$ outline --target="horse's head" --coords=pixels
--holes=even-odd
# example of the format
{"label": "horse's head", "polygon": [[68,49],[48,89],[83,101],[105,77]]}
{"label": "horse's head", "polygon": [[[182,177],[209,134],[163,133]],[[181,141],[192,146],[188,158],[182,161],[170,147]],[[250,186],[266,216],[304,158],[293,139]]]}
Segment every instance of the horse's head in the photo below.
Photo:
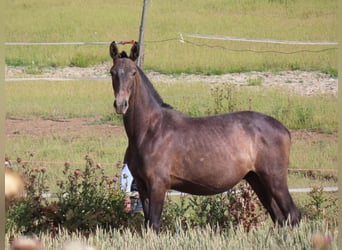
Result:
{"label": "horse's head", "polygon": [[135,80],[135,76],[138,70],[135,62],[137,60],[139,53],[139,46],[137,42],[135,42],[131,49],[129,57],[127,55],[125,51],[119,52],[115,41],[113,41],[110,46],[110,55],[113,60],[113,65],[110,71],[112,78],[112,84],[115,98],[114,103],[114,108],[118,114],[124,114],[127,112],[129,105],[129,100],[132,90],[133,85]]}

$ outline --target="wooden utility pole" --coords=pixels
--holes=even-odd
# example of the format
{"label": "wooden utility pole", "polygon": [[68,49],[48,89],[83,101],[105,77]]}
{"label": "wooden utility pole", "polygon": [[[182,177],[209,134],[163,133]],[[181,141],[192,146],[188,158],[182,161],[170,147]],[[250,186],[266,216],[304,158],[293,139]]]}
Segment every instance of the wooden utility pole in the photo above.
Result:
{"label": "wooden utility pole", "polygon": [[142,69],[143,69],[144,55],[144,38],[145,20],[147,4],[147,0],[143,0],[143,6],[141,22],[140,28],[139,41],[139,53],[137,65]]}

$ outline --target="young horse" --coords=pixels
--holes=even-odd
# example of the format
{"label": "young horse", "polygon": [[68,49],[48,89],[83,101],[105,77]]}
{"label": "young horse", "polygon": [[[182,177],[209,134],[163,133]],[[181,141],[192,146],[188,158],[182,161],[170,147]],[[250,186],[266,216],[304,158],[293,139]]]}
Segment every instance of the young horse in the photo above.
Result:
{"label": "young horse", "polygon": [[287,182],[287,168],[289,160],[290,144],[290,133],[281,123],[273,118],[257,112],[245,111],[206,117],[195,118],[189,117],[173,109],[163,101],[141,69],[135,64],[137,43],[133,46],[129,58],[125,58],[120,54],[114,41],[110,46],[110,53],[114,64],[110,71],[115,98],[114,107],[118,114],[122,114],[125,128],[128,138],[128,146],[125,156],[129,168],[137,182],[145,218],[145,225],[149,224],[158,233],[160,229],[160,220],[166,191],[171,189],[196,195],[212,195],[227,191],[243,179],[247,180],[269,213],[274,222],[283,225],[288,218],[292,225],[299,224],[301,217],[300,211],[296,207],[289,193]]}

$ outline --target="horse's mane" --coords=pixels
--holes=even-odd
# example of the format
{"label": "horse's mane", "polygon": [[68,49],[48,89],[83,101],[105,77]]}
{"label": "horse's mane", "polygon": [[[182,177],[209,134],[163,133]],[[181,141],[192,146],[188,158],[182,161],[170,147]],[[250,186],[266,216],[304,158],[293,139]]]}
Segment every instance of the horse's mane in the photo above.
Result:
{"label": "horse's mane", "polygon": [[137,66],[137,68],[141,77],[143,82],[156,101],[163,107],[172,109],[174,108],[170,105],[164,102],[159,94],[154,87],[150,81],[141,69]]}

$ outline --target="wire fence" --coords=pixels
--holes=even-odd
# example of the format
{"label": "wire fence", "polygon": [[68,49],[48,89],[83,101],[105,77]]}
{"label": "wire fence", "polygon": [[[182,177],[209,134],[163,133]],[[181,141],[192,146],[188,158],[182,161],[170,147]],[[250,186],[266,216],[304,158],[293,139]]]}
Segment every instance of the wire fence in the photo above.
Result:
{"label": "wire fence", "polygon": [[[84,162],[80,161],[54,161],[45,161],[31,160],[27,161],[23,160],[22,159],[21,164],[29,164],[42,166],[53,165],[58,165],[58,166],[67,164],[69,165],[73,165],[78,166],[85,165],[85,160]],[[316,168],[306,169],[294,168],[290,168],[288,169],[289,173],[294,173],[311,171],[314,172],[326,173],[337,174],[337,170],[335,169],[322,168],[320,169]],[[115,166],[119,163],[117,162],[102,162],[101,165],[108,166]]]}
{"label": "wire fence", "polygon": [[[191,42],[183,38],[185,37],[201,39],[212,40],[218,40],[239,42],[260,43],[276,44],[293,45],[314,45],[325,46],[338,45],[338,42],[332,41],[298,41],[300,40],[293,41],[289,40],[267,39],[260,39],[240,37],[228,36],[209,35],[203,34],[195,34],[183,33],[185,34],[179,32],[179,37],[176,37],[158,40],[148,40],[144,42],[149,43],[161,43],[173,41],[177,41],[183,43]],[[5,42],[5,45],[10,46],[21,46],[42,45],[110,45],[111,42],[100,42],[93,42]]]}
{"label": "wire fence", "polygon": [[333,41],[293,41],[287,40],[267,39],[255,39],[239,37],[227,36],[206,35],[200,34],[182,34],[180,33],[181,38],[185,36],[188,37],[204,39],[216,40],[233,41],[241,42],[260,43],[278,44],[295,45],[338,45],[338,43]]}
{"label": "wire fence", "polygon": [[[309,193],[313,191],[315,189],[313,188],[289,188],[289,192],[292,193]],[[171,196],[183,196],[187,194],[185,193],[184,193],[172,190],[169,190],[166,194],[166,195]],[[322,191],[325,192],[338,192],[338,187],[336,186],[332,186],[330,187],[323,187]],[[56,198],[58,197],[56,193],[44,193],[43,192],[42,197],[47,198]],[[239,190],[236,190],[236,193],[239,193]],[[135,197],[135,193],[133,191],[132,193]],[[225,191],[224,193],[226,193]]]}
{"label": "wire fence", "polygon": [[[179,37],[175,37],[166,39],[145,41],[145,45],[172,42],[178,42],[197,47],[203,47],[211,49],[219,49],[232,52],[243,53],[256,53],[260,54],[265,53],[283,54],[288,55],[302,53],[324,53],[330,51],[337,51],[337,47],[338,43],[333,41],[294,41],[270,39],[256,39],[228,36],[220,36],[210,35],[179,33]],[[269,44],[297,45],[320,46],[331,46],[327,48],[313,49],[303,49],[292,51],[270,50],[240,49],[234,49],[221,45],[213,45],[206,43],[202,43],[191,41],[188,39],[183,38],[185,37],[196,39],[216,40],[220,40],[234,42],[264,43]],[[93,42],[6,42],[5,46],[78,46],[86,46],[93,45],[101,46],[105,45],[107,46],[112,42],[98,42]],[[33,77],[5,78],[5,81],[78,81],[107,80],[111,77],[106,77]],[[335,45],[336,47],[330,47]]]}

